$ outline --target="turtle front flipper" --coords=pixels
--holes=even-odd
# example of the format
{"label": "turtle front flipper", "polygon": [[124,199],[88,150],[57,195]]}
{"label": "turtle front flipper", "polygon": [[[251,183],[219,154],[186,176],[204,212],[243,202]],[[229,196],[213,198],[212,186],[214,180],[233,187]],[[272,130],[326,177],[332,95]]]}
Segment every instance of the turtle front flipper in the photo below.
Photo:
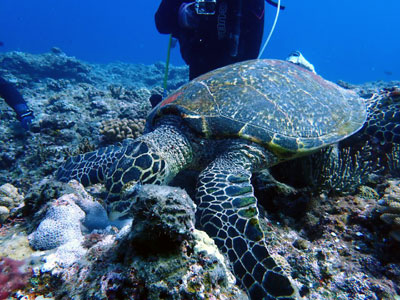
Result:
{"label": "turtle front flipper", "polygon": [[59,169],[56,176],[58,180],[67,182],[72,179],[76,179],[85,186],[100,182],[105,182],[107,190],[112,194],[117,195],[136,183],[151,183],[158,184],[167,183],[182,169],[192,161],[193,154],[190,143],[185,135],[176,127],[172,125],[161,125],[153,131],[138,138],[125,143],[121,146],[113,146],[102,148],[96,151],[72,157],[67,160]]}
{"label": "turtle front flipper", "polygon": [[217,245],[229,259],[232,265],[234,273],[239,282],[247,291],[252,300],[265,299],[280,299],[291,300],[297,299],[297,291],[283,271],[269,254],[259,222],[259,215],[256,198],[254,197],[253,188],[250,181],[251,177],[251,163],[246,162],[246,158],[228,153],[217,158],[200,174],[196,198],[198,202],[198,219],[202,227],[215,241]]}
{"label": "turtle front flipper", "polygon": [[167,125],[161,125],[153,131],[147,134],[143,135],[127,145],[121,158],[115,162],[107,172],[105,180],[107,190],[112,194],[118,194],[123,193],[128,189],[138,183],[155,184],[168,184],[171,179],[181,170],[191,163],[193,155],[191,144],[185,135],[176,126],[165,124]]}
{"label": "turtle front flipper", "polygon": [[61,165],[57,172],[56,177],[59,181],[67,182],[73,179],[77,180],[85,186],[105,181],[105,175],[112,165],[123,156],[125,147],[119,146],[110,146],[108,147],[100,148],[99,150],[68,158],[65,163]]}

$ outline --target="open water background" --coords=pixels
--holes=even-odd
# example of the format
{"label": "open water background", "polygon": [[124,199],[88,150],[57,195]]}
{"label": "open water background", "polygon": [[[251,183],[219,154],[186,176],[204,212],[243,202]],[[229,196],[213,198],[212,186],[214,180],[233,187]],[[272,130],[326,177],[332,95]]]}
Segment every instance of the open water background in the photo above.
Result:
{"label": "open water background", "polygon": [[[168,37],[157,32],[154,23],[154,14],[160,2],[159,0],[115,0],[0,0],[0,40],[5,44],[0,48],[0,52],[19,51],[34,53],[43,53],[55,46],[59,47],[67,54],[89,62],[104,63],[118,61],[149,64],[166,59]],[[263,57],[284,59],[292,50],[300,50],[308,60],[314,64],[318,73],[328,79],[335,81],[341,79],[349,82],[356,83],[379,80],[400,80],[400,25],[399,20],[400,0],[352,0],[282,0],[281,4],[287,7],[281,12],[276,29]],[[275,8],[266,4],[266,20],[264,38],[266,38],[275,15]],[[172,51],[172,63],[176,65],[184,64],[177,48]]]}

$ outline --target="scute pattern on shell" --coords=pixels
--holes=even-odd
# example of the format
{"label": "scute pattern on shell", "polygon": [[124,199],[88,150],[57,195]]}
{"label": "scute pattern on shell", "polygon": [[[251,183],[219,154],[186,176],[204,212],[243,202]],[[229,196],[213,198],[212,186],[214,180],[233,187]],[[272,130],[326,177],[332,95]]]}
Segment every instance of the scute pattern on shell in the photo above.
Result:
{"label": "scute pattern on shell", "polygon": [[288,62],[276,60],[254,60],[227,66],[201,76],[166,99],[161,104],[150,116],[150,120],[155,121],[158,116],[172,113],[177,114],[184,118],[192,128],[208,136],[219,137],[240,137],[251,140],[272,148],[285,151],[297,151],[315,149],[340,140],[360,129],[366,118],[366,108],[364,102],[352,91],[344,89],[298,66]]}

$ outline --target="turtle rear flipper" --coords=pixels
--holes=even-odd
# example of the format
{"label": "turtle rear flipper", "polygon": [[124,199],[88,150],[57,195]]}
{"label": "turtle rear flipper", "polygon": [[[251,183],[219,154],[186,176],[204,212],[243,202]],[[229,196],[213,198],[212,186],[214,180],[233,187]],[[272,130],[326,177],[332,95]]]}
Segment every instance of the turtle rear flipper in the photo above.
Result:
{"label": "turtle rear flipper", "polygon": [[243,153],[238,150],[236,154],[231,152],[222,155],[215,160],[200,174],[196,198],[198,202],[198,218],[201,226],[215,241],[220,250],[228,257],[231,263],[236,277],[248,292],[251,299],[297,299],[297,291],[283,271],[274,260],[270,254],[265,243],[265,238],[259,223],[259,214],[256,200],[251,183],[251,165],[244,157],[240,157]]}

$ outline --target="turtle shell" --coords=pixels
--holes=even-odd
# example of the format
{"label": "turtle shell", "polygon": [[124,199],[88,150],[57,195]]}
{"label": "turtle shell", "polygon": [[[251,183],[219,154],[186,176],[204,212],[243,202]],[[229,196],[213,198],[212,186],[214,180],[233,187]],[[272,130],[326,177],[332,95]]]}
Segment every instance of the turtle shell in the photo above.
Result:
{"label": "turtle shell", "polygon": [[325,146],[342,140],[360,129],[366,120],[366,107],[364,101],[353,91],[344,89],[297,65],[286,61],[265,59],[241,62],[223,67],[205,74],[184,85],[154,108],[148,119],[150,127],[155,125],[160,117],[170,114],[179,115],[189,127],[208,138],[243,138],[263,145],[281,157],[299,155],[313,151]]}

